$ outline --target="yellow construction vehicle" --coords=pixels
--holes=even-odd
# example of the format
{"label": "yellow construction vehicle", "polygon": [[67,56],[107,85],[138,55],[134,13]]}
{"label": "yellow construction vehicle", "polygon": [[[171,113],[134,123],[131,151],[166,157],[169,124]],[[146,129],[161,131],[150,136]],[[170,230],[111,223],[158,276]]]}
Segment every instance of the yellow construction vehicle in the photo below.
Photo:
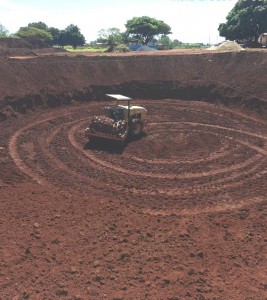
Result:
{"label": "yellow construction vehicle", "polygon": [[122,95],[116,94],[107,94],[107,96],[111,97],[116,100],[116,106],[105,106],[105,116],[93,116],[89,125],[85,131],[85,136],[91,140],[95,139],[95,138],[112,140],[121,142],[123,144],[127,137],[131,136],[132,138],[136,138],[141,136],[144,130],[146,123],[146,118],[147,110],[143,107],[135,105],[131,105],[131,98]]}

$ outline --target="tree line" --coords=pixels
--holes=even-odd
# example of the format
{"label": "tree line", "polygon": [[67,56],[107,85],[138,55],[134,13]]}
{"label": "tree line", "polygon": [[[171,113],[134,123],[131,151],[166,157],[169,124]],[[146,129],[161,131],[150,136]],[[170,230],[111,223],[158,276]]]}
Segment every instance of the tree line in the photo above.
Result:
{"label": "tree line", "polygon": [[[261,33],[267,32],[267,0],[239,0],[226,17],[226,22],[220,24],[218,29],[221,36],[227,39],[241,41],[245,40],[250,41],[256,41]],[[145,45],[156,40],[155,38],[158,37],[159,41],[170,48],[175,44],[180,43],[177,40],[173,41],[167,36],[171,33],[171,27],[163,21],[146,16],[135,17],[127,21],[125,25],[126,29],[123,33],[118,28],[100,29],[96,42],[104,43],[108,46],[110,51],[119,44],[127,44],[130,42],[139,43]],[[65,46],[70,45],[74,48],[85,44],[85,38],[78,27],[72,24],[61,30],[54,27],[49,27],[43,22],[34,22],[25,27],[21,27],[14,35],[16,37],[36,37],[52,44],[52,45]],[[6,28],[0,24],[0,38],[9,36]]]}
{"label": "tree line", "polygon": [[[29,24],[25,27],[20,27],[18,31],[10,37],[29,38],[37,38],[41,40],[45,41],[52,45],[65,46],[70,45],[74,48],[81,45],[85,45],[85,38],[78,27],[78,26],[71,24],[62,30],[54,27],[49,27],[43,22],[34,22]],[[8,31],[4,27],[4,26],[0,24],[0,37],[8,37]]]}
{"label": "tree line", "polygon": [[[159,35],[166,36],[171,33],[171,29],[169,25],[162,21],[146,16],[141,17],[135,17],[127,21],[126,27],[126,31],[122,32],[116,28],[103,29],[99,31],[97,42],[101,42],[105,43],[112,48],[121,43],[127,43],[131,41],[135,41],[145,45],[152,41],[155,36]],[[43,22],[34,22],[25,27],[22,27],[13,35],[17,37],[24,38],[34,37],[48,42],[53,45],[64,46],[70,45],[74,48],[85,44],[85,38],[78,27],[72,24],[68,26],[63,30],[60,30],[54,27],[49,27]],[[9,32],[1,25],[0,30],[0,37],[7,37]]]}
{"label": "tree line", "polygon": [[127,21],[125,25],[126,31],[122,32],[117,28],[101,29],[98,33],[98,37],[95,42],[99,43],[103,43],[109,47],[108,51],[113,51],[114,48],[119,45],[122,44],[136,43],[146,45],[150,42],[156,42],[155,36],[160,36],[160,38],[165,37],[170,39],[167,35],[171,33],[171,27],[163,21],[153,18],[146,16],[141,17],[135,17]]}

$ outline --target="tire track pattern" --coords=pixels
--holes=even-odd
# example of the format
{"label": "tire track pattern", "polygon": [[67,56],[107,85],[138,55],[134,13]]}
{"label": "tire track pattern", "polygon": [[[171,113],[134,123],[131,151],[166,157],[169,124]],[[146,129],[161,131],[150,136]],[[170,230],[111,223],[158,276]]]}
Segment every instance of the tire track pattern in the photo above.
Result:
{"label": "tire track pattern", "polygon": [[145,212],[150,212],[151,206],[155,207],[154,215],[166,206],[171,213],[178,208],[185,212],[202,211],[220,211],[219,207],[227,209],[239,208],[244,205],[265,200],[267,171],[267,123],[259,119],[205,103],[164,100],[166,101],[139,101],[140,104],[146,106],[150,115],[150,122],[147,129],[147,136],[137,141],[130,142],[120,151],[113,145],[97,146],[91,145],[84,137],[84,129],[88,124],[90,117],[99,111],[102,104],[88,104],[87,109],[81,108],[72,109],[71,113],[48,117],[32,123],[18,130],[10,139],[9,150],[11,156],[19,169],[38,183],[44,185],[56,185],[65,189],[77,189],[89,193],[93,189],[98,189],[113,197],[117,197],[143,208]]}

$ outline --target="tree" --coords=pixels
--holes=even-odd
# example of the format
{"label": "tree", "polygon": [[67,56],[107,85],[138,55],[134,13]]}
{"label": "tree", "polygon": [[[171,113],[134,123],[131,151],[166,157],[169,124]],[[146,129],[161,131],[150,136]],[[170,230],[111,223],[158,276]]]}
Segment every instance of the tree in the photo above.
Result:
{"label": "tree", "polygon": [[47,31],[48,31],[48,27],[44,22],[38,21],[40,22],[36,22],[30,23],[29,22],[28,27],[32,27]]}
{"label": "tree", "polygon": [[267,0],[239,0],[234,7],[229,13],[226,18],[226,23],[221,23],[218,28],[220,35],[228,39],[233,40],[247,40],[251,41],[256,42],[260,34],[267,31]]}
{"label": "tree", "polygon": [[20,27],[19,31],[15,34],[17,36],[23,38],[37,38],[41,40],[46,41],[48,42],[52,40],[52,35],[48,32],[44,30],[38,28],[32,27]]}
{"label": "tree", "polygon": [[116,46],[123,43],[123,35],[118,28],[111,28],[107,29],[101,29],[98,33],[98,37],[97,42],[103,43],[107,45],[109,47],[108,52],[112,52]]}
{"label": "tree", "polygon": [[85,44],[85,38],[81,33],[79,28],[75,25],[72,24],[67,27],[66,28],[64,32],[64,36],[66,33],[66,39],[67,45],[71,45],[75,50],[77,47],[77,46],[81,46]]}
{"label": "tree", "polygon": [[171,49],[173,48],[173,42],[170,38],[170,37],[163,35],[158,41],[158,43],[163,45],[166,47],[164,48]]}
{"label": "tree", "polygon": [[142,44],[147,45],[149,41],[151,41],[152,40],[154,36],[156,36],[160,34],[167,35],[171,33],[171,29],[169,25],[168,25],[164,22],[163,21],[154,19],[147,16],[143,16],[141,17],[135,17],[127,21],[125,25],[127,29],[127,31],[131,37],[140,40]]}
{"label": "tree", "polygon": [[57,39],[57,44],[62,47],[67,46],[69,44],[67,36],[66,30],[62,30],[59,32],[58,41]]}
{"label": "tree", "polygon": [[4,38],[8,37],[8,31],[0,22],[0,38]]}
{"label": "tree", "polygon": [[28,27],[32,27],[40,29],[45,31],[51,34],[52,37],[51,44],[56,45],[58,45],[59,40],[60,30],[58,28],[52,27],[48,27],[46,24],[46,23],[40,21],[38,22],[29,23],[28,26]]}
{"label": "tree", "polygon": [[54,45],[59,45],[59,39],[60,33],[61,31],[57,28],[53,27],[49,27],[47,31],[51,34],[52,38],[51,44],[52,43]]}

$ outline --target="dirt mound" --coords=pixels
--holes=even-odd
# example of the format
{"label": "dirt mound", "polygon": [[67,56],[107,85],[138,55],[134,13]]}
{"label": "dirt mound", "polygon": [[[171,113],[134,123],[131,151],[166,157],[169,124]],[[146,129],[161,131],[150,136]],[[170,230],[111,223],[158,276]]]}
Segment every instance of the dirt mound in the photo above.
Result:
{"label": "dirt mound", "polygon": [[1,38],[0,41],[0,47],[3,48],[32,48],[32,45],[24,39],[18,38]]}
{"label": "dirt mound", "polygon": [[66,51],[60,48],[54,48],[50,45],[48,43],[36,38],[1,38],[0,41],[0,56],[33,56],[41,54],[49,53],[50,54],[54,52],[61,52]]}
{"label": "dirt mound", "polygon": [[155,51],[159,51],[157,49],[149,47],[150,46],[145,45],[143,46],[142,46],[135,51],[153,51],[151,52]]}
{"label": "dirt mound", "polygon": [[234,52],[239,52],[243,50],[244,50],[241,46],[234,41],[225,41],[220,44],[221,45],[215,46],[211,46],[213,47],[208,48],[208,50],[225,51]]}
{"label": "dirt mound", "polygon": [[0,47],[3,48],[27,48],[32,49],[43,48],[47,48],[51,47],[49,44],[39,39],[35,38],[1,38],[0,41]]}

